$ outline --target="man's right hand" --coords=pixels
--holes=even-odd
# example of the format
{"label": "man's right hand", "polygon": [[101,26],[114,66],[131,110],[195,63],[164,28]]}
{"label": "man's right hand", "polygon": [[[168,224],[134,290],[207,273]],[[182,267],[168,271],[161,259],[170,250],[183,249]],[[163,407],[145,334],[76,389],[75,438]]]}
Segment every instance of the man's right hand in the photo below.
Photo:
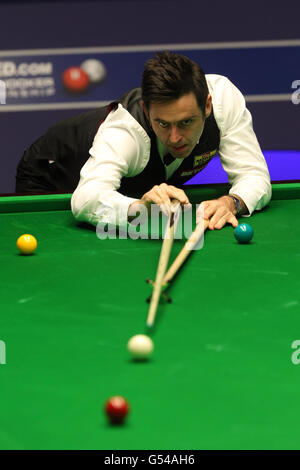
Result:
{"label": "man's right hand", "polygon": [[148,210],[150,212],[152,204],[157,204],[163,212],[167,215],[168,213],[168,207],[170,207],[172,201],[177,200],[182,206],[186,205],[190,205],[190,201],[184,191],[174,186],[168,185],[166,183],[162,183],[162,184],[154,186],[151,190],[144,194],[140,200],[134,202],[129,206],[128,213],[129,218],[135,214],[138,207],[136,206],[143,204]]}

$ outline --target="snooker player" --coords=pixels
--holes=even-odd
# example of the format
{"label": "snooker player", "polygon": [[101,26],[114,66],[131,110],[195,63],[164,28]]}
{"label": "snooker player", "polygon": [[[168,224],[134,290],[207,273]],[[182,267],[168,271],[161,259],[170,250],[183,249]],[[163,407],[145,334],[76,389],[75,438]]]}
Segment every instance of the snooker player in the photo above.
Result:
{"label": "snooker player", "polygon": [[158,54],[146,63],[141,86],[126,93],[117,101],[103,108],[58,123],[28,149],[18,165],[16,192],[49,192],[54,191],[73,192],[71,203],[73,214],[79,220],[94,224],[116,222],[122,227],[134,218],[141,205],[150,208],[153,203],[162,207],[174,199],[183,205],[190,203],[181,185],[205,168],[217,151],[231,186],[229,193],[217,199],[202,202],[204,217],[210,219],[209,229],[219,229],[228,223],[236,228],[238,215],[249,215],[265,206],[271,198],[271,187],[268,169],[252,127],[252,119],[241,93],[226,77],[212,74],[206,75],[198,65],[184,56],[166,51]]}

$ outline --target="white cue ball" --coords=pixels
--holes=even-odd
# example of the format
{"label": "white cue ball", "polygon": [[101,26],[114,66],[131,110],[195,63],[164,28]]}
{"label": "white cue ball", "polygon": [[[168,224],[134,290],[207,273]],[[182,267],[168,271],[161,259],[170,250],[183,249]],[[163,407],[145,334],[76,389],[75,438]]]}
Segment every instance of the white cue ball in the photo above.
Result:
{"label": "white cue ball", "polygon": [[152,339],[148,336],[143,334],[139,334],[134,336],[128,341],[127,348],[131,355],[134,359],[147,359],[151,354],[154,348],[154,345]]}
{"label": "white cue ball", "polygon": [[96,59],[87,59],[80,66],[89,77],[92,84],[93,83],[99,83],[103,81],[106,77],[106,69],[103,63],[100,61]]}

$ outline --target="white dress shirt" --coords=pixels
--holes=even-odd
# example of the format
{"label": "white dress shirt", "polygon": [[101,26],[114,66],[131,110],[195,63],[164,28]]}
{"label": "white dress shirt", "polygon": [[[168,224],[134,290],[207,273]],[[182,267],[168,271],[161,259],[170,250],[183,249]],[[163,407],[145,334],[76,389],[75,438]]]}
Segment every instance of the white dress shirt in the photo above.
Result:
{"label": "white dress shirt", "polygon": [[[99,222],[115,224],[122,226],[127,226],[127,213],[129,205],[137,200],[118,193],[122,177],[134,176],[142,172],[150,159],[150,139],[144,129],[133,117],[120,103],[117,109],[111,112],[102,124],[95,136],[90,152],[90,157],[81,170],[79,183],[71,198],[71,208],[76,220],[88,222],[95,225]],[[220,140],[219,153],[222,165],[227,174],[231,188],[229,193],[238,195],[245,202],[250,215],[255,210],[261,209],[268,203],[271,197],[271,188],[269,172],[252,126],[252,116],[246,107],[244,98],[240,91],[224,76],[210,74],[206,75],[209,91],[212,97],[214,116],[220,132]],[[184,160],[177,159],[166,167],[166,179],[170,178]],[[161,142],[157,140],[158,149],[161,159],[168,152]]]}

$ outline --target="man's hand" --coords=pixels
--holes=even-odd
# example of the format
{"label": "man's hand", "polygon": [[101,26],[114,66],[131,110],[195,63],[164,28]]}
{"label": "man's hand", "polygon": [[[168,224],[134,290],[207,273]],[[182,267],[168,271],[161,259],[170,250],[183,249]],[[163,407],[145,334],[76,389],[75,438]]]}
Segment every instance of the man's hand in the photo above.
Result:
{"label": "man's hand", "polygon": [[[205,219],[210,219],[208,227],[210,230],[219,229],[223,227],[228,223],[232,225],[234,228],[238,226],[238,221],[235,216],[236,212],[236,209],[234,201],[231,197],[227,196],[222,196],[221,198],[213,200],[203,201],[200,205],[197,211],[197,223],[199,222],[199,218],[204,216]],[[240,197],[239,199],[241,203],[242,207],[247,209],[244,203]]]}
{"label": "man's hand", "polygon": [[171,201],[175,200],[179,202],[182,206],[186,204],[190,206],[190,202],[184,191],[173,186],[162,183],[162,184],[154,186],[151,190],[144,194],[140,200],[133,203],[129,206],[128,213],[128,218],[135,213],[138,205],[143,204],[150,211],[152,204],[157,204],[166,215],[168,215],[168,208],[171,204]]}

